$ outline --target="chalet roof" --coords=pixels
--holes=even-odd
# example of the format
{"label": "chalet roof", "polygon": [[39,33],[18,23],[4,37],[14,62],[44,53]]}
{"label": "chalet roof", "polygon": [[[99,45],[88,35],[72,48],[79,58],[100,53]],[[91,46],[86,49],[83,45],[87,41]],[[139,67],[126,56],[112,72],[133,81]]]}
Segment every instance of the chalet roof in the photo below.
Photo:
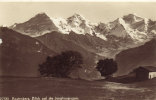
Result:
{"label": "chalet roof", "polygon": [[141,67],[146,69],[151,72],[156,72],[156,67],[152,66],[141,66]]}

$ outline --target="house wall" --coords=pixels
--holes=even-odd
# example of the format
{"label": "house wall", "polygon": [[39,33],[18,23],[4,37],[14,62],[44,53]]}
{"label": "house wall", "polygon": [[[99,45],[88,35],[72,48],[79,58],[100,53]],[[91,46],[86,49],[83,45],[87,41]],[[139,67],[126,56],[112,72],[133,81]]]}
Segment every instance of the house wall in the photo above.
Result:
{"label": "house wall", "polygon": [[136,79],[139,80],[144,80],[149,79],[149,71],[147,69],[141,68],[139,68],[135,70],[136,74]]}
{"label": "house wall", "polygon": [[155,77],[156,77],[156,72],[149,72],[149,79],[151,79]]}

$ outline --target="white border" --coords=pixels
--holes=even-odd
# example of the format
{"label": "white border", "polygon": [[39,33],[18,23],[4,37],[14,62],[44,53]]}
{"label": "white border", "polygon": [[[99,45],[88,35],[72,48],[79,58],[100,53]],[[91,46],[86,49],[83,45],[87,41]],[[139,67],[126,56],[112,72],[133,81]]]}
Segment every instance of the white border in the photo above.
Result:
{"label": "white border", "polygon": [[0,2],[156,2],[156,0],[0,0]]}

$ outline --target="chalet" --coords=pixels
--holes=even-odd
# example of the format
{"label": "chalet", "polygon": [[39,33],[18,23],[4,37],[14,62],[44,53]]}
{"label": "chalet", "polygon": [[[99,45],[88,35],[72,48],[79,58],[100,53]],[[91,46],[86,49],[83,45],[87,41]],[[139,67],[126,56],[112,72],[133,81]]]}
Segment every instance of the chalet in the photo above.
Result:
{"label": "chalet", "polygon": [[150,66],[142,66],[140,67],[139,67],[134,70],[133,69],[133,73],[135,73],[135,78],[138,80],[142,80],[151,79],[156,77],[156,67]]}
{"label": "chalet", "polygon": [[150,79],[156,78],[156,67],[150,66],[143,66],[139,67],[135,69],[131,72],[129,74],[116,77],[113,77],[106,80],[108,81],[114,82],[125,83],[131,83],[135,82],[142,81]]}

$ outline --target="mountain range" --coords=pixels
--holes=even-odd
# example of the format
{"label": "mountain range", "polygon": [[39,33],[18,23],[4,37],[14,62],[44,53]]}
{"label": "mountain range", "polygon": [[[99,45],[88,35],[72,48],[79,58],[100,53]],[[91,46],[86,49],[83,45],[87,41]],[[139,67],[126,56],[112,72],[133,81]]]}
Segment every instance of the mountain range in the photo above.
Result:
{"label": "mountain range", "polygon": [[[38,64],[44,61],[46,56],[50,55],[54,55],[62,52],[63,51],[72,50],[77,51],[81,53],[84,59],[84,73],[88,72],[92,74],[88,76],[97,77],[93,75],[99,75],[97,71],[95,71],[95,67],[98,60],[106,58],[112,58],[117,60],[119,66],[118,71],[116,75],[124,74],[128,73],[128,72],[131,67],[130,63],[126,63],[126,60],[131,59],[128,57],[140,51],[135,52],[135,50],[131,55],[128,51],[129,50],[140,48],[142,49],[142,46],[147,45],[156,35],[156,22],[149,19],[140,17],[135,14],[129,14],[110,22],[106,23],[93,23],[86,19],[80,14],[75,14],[70,17],[66,18],[53,18],[49,16],[45,13],[39,13],[27,21],[22,23],[16,23],[8,28],[11,29],[1,29],[4,31],[1,31],[3,41],[6,39],[9,40],[9,39],[18,41],[19,42],[13,43],[13,47],[19,46],[12,49],[16,51],[9,55],[17,56],[15,55],[21,56],[17,59],[23,59],[24,63],[30,65],[31,67],[36,66],[35,69],[38,65]],[[33,46],[37,48],[36,45],[32,45],[31,43],[35,43],[37,41],[41,47],[45,49],[46,54],[40,51],[39,56],[34,56],[33,60],[36,59],[36,62],[32,60],[29,64],[26,62],[31,55],[31,49]],[[2,42],[2,46],[0,50],[7,49],[2,52],[4,56],[3,55],[1,59],[5,58],[11,62],[10,58],[7,58],[8,55],[4,52],[10,49],[12,41]],[[28,40],[30,40],[30,45],[25,46],[21,44],[25,42],[29,44]],[[35,49],[35,51],[32,50],[32,54],[38,54],[38,49]],[[26,52],[29,51],[28,55],[21,55],[20,52]],[[140,63],[136,64],[132,68],[138,67]],[[124,56],[121,56],[124,51],[127,51]],[[4,48],[8,43],[10,47]],[[145,49],[142,54],[148,52]],[[20,53],[17,49],[18,48],[26,48],[24,49],[19,49]],[[12,37],[15,33],[15,37],[13,39]],[[153,57],[152,52],[150,57]],[[15,66],[21,66],[16,64],[15,64]],[[143,59],[138,60],[141,62]],[[17,40],[24,41],[20,42]],[[7,67],[8,65],[3,64]],[[152,50],[155,48],[151,48]],[[129,56],[126,55],[130,54]],[[146,60],[143,61],[146,62]],[[12,51],[7,51],[10,52]]]}
{"label": "mountain range", "polygon": [[28,35],[32,37],[35,37],[43,35],[49,32],[56,31],[60,32],[64,34],[68,34],[72,31],[76,33],[77,34],[81,34],[85,35],[86,34],[90,34],[91,36],[95,36],[100,38],[106,41],[108,40],[108,36],[112,35],[113,36],[124,38],[129,38],[135,41],[136,42],[140,42],[144,41],[144,40],[152,37],[152,36],[156,34],[156,22],[149,19],[140,17],[135,14],[131,14],[123,16],[122,18],[118,18],[115,20],[111,22],[105,23],[93,23],[86,19],[81,15],[79,14],[74,14],[73,16],[66,18],[68,19],[62,18],[54,18],[50,17],[45,13],[40,13],[38,14],[29,20],[23,23],[17,24],[17,23],[9,27],[23,34]]}

